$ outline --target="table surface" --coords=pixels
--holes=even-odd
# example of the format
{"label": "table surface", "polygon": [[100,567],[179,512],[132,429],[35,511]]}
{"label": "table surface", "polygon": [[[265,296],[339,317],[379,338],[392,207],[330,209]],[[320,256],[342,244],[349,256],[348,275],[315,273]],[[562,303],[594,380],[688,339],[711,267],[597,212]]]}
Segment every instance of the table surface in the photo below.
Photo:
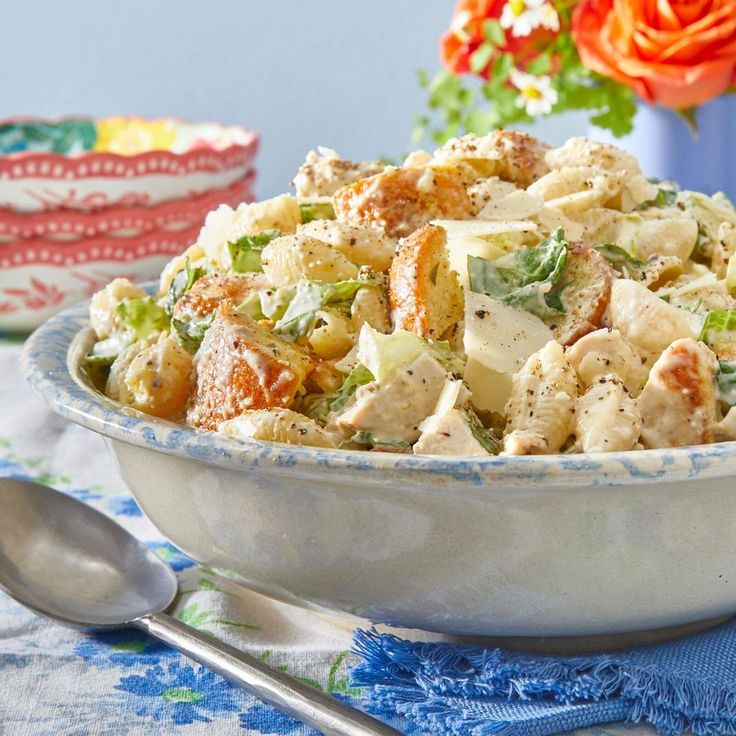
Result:
{"label": "table surface", "polygon": [[[5,736],[85,736],[177,734],[219,736],[223,734],[303,734],[314,733],[175,652],[135,632],[125,631],[89,636],[47,622],[0,593],[0,735]],[[155,549],[178,572],[181,593],[172,611],[179,619],[253,654],[329,693],[360,706],[362,692],[349,686],[348,675],[355,658],[349,653],[352,625],[265,598],[197,565],[164,539],[144,516],[126,488],[101,437],[53,414],[27,389],[18,372],[19,343],[0,342],[0,454],[0,474],[27,477],[63,490],[108,514]],[[620,724],[586,730],[587,735],[653,734],[653,728]]]}

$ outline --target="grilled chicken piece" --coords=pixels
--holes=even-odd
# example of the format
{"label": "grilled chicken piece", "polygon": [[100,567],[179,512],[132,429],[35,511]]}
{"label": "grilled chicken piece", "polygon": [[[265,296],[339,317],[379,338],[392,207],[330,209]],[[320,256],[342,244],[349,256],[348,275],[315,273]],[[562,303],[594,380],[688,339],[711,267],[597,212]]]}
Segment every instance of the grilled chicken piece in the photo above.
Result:
{"label": "grilled chicken piece", "polygon": [[342,431],[351,434],[360,431],[370,432],[380,440],[413,442],[420,437],[419,423],[432,413],[447,378],[447,373],[438,362],[424,351],[411,363],[400,368],[385,383],[372,382],[359,387],[353,397],[340,413],[328,424],[328,428],[333,424]]}
{"label": "grilled chicken piece", "polygon": [[661,355],[652,368],[647,382],[638,399],[643,422],[641,437],[643,445],[647,448],[675,447],[713,442],[715,429],[718,421],[718,402],[715,383],[717,364],[716,356],[705,344],[690,337],[674,341]]}

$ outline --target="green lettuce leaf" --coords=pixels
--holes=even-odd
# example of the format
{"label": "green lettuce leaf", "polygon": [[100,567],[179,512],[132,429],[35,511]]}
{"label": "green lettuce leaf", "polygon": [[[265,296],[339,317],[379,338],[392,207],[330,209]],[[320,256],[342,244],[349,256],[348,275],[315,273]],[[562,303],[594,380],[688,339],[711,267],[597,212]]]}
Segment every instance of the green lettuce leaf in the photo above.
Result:
{"label": "green lettuce leaf", "polygon": [[201,267],[191,267],[188,257],[185,263],[185,267],[177,272],[171,281],[168,290],[164,307],[166,312],[170,317],[173,312],[175,304],[184,294],[190,290],[196,281],[207,273],[206,269]]}
{"label": "green lettuce leaf", "polygon": [[676,204],[679,188],[675,182],[667,180],[662,180],[655,178],[649,178],[650,183],[657,185],[658,189],[657,194],[654,199],[646,201],[636,207],[637,210],[644,210],[653,207],[670,207]]}
{"label": "green lettuce leaf", "polygon": [[[723,339],[727,340],[732,336],[727,333],[733,333],[732,339],[736,340],[736,310],[720,310],[708,313],[702,327],[699,339],[712,347],[715,344],[722,341]],[[721,333],[721,338],[717,337]]]}
{"label": "green lettuce leaf", "polygon": [[117,333],[106,339],[98,342],[93,347],[90,353],[85,359],[86,363],[103,367],[111,365],[120,353],[132,343],[130,335],[126,334]]}
{"label": "green lettuce leaf", "polygon": [[549,292],[559,279],[565,266],[568,248],[562,228],[558,228],[549,238],[537,246],[529,248],[520,248],[492,262],[477,256],[468,256],[468,271],[471,290],[478,293],[482,293],[500,300],[507,304],[526,310],[542,318],[560,315],[563,311],[559,296]]}
{"label": "green lettuce leaf", "polygon": [[300,202],[299,207],[302,223],[307,223],[314,220],[327,219],[334,220],[336,216],[331,202]]}
{"label": "green lettuce leaf", "polygon": [[473,436],[480,445],[491,454],[497,455],[500,451],[500,447],[493,434],[489,429],[485,428],[476,415],[471,409],[465,409],[468,425]]}
{"label": "green lettuce leaf", "polygon": [[365,366],[358,364],[345,378],[342,385],[338,391],[326,394],[322,393],[305,395],[300,404],[300,411],[321,424],[325,424],[330,413],[338,410],[345,405],[359,387],[374,380],[373,376]]}
{"label": "green lettuce leaf", "polygon": [[144,339],[155,331],[166,331],[169,326],[169,318],[165,310],[150,297],[142,297],[121,302],[116,306],[116,311],[122,322],[133,330],[138,339]]}
{"label": "green lettuce leaf", "polygon": [[329,411],[336,411],[343,407],[359,387],[368,383],[374,380],[372,373],[363,365],[359,363],[346,377],[341,387],[332,397],[329,402]]}
{"label": "green lettuce leaf", "polygon": [[435,341],[427,340],[409,331],[398,329],[389,334],[382,333],[365,323],[359,335],[358,344],[358,359],[376,379],[379,383],[383,383],[391,377],[399,367],[409,364],[423,352],[428,351],[449,373],[462,374],[464,367],[464,359],[453,351],[448,341]]}
{"label": "green lettuce leaf", "polygon": [[606,243],[594,246],[594,249],[600,253],[617,272],[626,277],[634,277],[642,273],[646,267],[646,263],[636,258],[632,255],[624,248],[618,245]]}
{"label": "green lettuce leaf", "polygon": [[192,354],[196,353],[200,346],[206,332],[213,322],[215,315],[213,313],[202,319],[194,319],[187,321],[172,319],[171,324],[172,333],[179,344],[186,350]]}
{"label": "green lettuce leaf", "polygon": [[736,361],[728,361],[720,360],[716,380],[720,400],[731,406],[736,406]]}
{"label": "green lettuce leaf", "polygon": [[237,313],[246,314],[255,320],[261,320],[266,318],[262,308],[259,293],[255,292],[249,295],[237,308]]}
{"label": "green lettuce leaf", "polygon": [[339,448],[343,449],[348,448],[352,445],[357,445],[366,447],[380,451],[399,452],[407,453],[411,451],[411,445],[409,442],[400,440],[387,440],[376,437],[373,433],[366,431],[359,431],[348,440],[341,443]]}
{"label": "green lettuce leaf", "polygon": [[349,312],[350,302],[360,288],[374,285],[368,281],[353,279],[330,284],[314,281],[302,280],[297,284],[295,293],[286,310],[274,326],[274,332],[285,338],[293,341],[307,334],[316,318],[316,313],[325,306],[339,307]]}
{"label": "green lettuce leaf", "polygon": [[262,272],[261,252],[271,241],[282,234],[279,230],[273,229],[263,231],[255,236],[245,235],[236,241],[228,242],[227,246],[231,257],[231,269],[233,273]]}

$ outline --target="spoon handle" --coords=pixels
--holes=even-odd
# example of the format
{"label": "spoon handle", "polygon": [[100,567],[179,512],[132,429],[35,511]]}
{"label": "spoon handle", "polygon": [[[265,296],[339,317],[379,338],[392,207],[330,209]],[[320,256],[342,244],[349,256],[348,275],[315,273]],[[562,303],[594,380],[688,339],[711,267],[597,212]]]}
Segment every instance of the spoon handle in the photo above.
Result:
{"label": "spoon handle", "polygon": [[274,670],[258,659],[201,633],[164,613],[158,613],[136,619],[134,626],[159,639],[283,712],[319,730],[327,736],[400,736],[400,732],[365,714],[281,672]]}

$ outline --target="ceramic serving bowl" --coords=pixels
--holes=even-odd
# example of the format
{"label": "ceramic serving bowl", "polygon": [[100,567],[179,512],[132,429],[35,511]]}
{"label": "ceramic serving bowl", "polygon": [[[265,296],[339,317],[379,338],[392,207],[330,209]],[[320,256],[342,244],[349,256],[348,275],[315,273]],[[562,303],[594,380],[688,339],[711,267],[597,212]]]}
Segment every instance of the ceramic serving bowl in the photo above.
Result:
{"label": "ceramic serving bowl", "polygon": [[356,614],[380,622],[456,634],[535,637],[606,634],[673,626],[714,618],[736,612],[736,442],[668,450],[586,455],[458,459],[317,449],[262,442],[244,442],[166,422],[126,409],[96,392],[85,374],[83,359],[94,338],[87,321],[87,305],[78,305],[51,319],[30,337],[23,352],[22,369],[33,389],[54,411],[109,438],[117,463],[142,509],[166,537],[198,561],[227,572],[252,589],[302,605]]}
{"label": "ceramic serving bowl", "polygon": [[[258,134],[238,126],[221,126],[213,123],[193,124],[167,119],[144,121],[138,118],[114,118],[94,122],[100,127],[114,123],[117,137],[112,139],[109,150],[84,150],[68,155],[56,152],[23,150],[0,156],[0,209],[26,213],[45,212],[61,209],[88,212],[114,207],[150,206],[177,199],[188,198],[227,187],[244,178],[250,170],[258,145]],[[152,146],[158,144],[155,132],[168,125],[172,135],[158,136],[167,150],[146,150],[139,152],[141,135],[150,136]],[[0,127],[37,124],[51,126],[62,123],[24,119],[13,121],[0,121]],[[134,152],[127,154],[118,153],[127,146]]]}

